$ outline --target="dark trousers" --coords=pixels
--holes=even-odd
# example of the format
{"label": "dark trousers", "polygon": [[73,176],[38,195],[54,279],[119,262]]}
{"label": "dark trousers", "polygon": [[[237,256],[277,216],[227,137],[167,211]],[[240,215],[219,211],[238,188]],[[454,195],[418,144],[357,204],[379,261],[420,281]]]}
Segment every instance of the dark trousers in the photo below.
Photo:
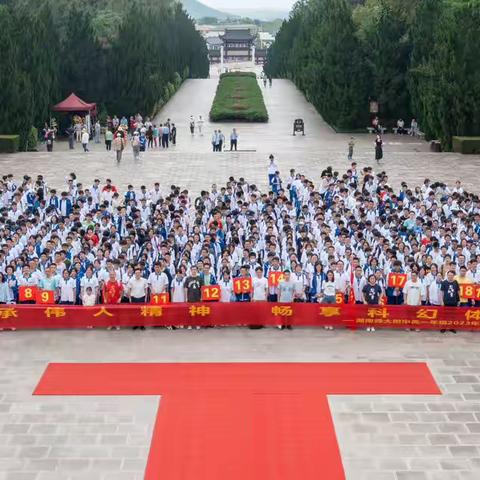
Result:
{"label": "dark trousers", "polygon": [[237,151],[237,140],[231,140],[230,143],[230,151],[234,150]]}
{"label": "dark trousers", "polygon": [[106,150],[109,151],[111,150],[112,141],[110,140],[105,140]]}
{"label": "dark trousers", "polygon": [[163,134],[162,137],[162,147],[164,148],[168,148],[169,146],[169,135],[167,134]]}
{"label": "dark trousers", "polygon": [[267,298],[267,301],[270,302],[277,302],[278,300],[278,294],[269,294]]}
{"label": "dark trousers", "polygon": [[146,297],[144,296],[142,297],[131,297],[131,303],[145,303],[146,299]]}

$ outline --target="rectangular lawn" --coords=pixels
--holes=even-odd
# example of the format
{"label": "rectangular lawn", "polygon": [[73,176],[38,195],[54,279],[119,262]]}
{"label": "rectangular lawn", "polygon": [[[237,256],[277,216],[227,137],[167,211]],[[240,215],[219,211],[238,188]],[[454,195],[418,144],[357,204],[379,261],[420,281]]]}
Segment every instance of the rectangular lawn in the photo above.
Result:
{"label": "rectangular lawn", "polygon": [[264,102],[262,93],[254,73],[244,72],[232,72],[221,75],[219,83],[210,113],[210,119],[213,121],[227,121],[268,122],[268,114]]}

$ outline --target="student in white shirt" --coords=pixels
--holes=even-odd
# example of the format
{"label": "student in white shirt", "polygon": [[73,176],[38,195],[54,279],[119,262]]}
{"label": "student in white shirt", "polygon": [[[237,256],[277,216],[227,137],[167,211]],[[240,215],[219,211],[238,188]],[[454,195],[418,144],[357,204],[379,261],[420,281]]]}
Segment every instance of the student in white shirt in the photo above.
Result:
{"label": "student in white shirt", "polygon": [[443,294],[441,290],[442,282],[442,277],[440,273],[437,273],[435,280],[428,285],[428,299],[429,305],[436,306],[442,306],[442,298]]}
{"label": "student in white shirt", "polygon": [[263,275],[263,271],[262,267],[258,266],[255,270],[255,277],[252,278],[253,294],[252,301],[256,302],[259,301],[267,301],[268,287],[268,283],[267,279]]}
{"label": "student in white shirt", "polygon": [[70,276],[66,268],[63,272],[62,277],[59,281],[58,287],[59,293],[59,304],[69,305],[73,305],[75,303],[76,293],[76,281],[72,278]]}
{"label": "student in white shirt", "polygon": [[421,305],[422,294],[423,290],[423,286],[416,272],[412,272],[411,277],[406,283],[403,289],[405,300],[405,305],[416,306]]}
{"label": "student in white shirt", "polygon": [[82,295],[82,302],[83,306],[94,306],[96,303],[96,296],[93,291],[92,287],[88,286],[90,287],[87,287]]}
{"label": "student in white shirt", "polygon": [[183,274],[181,270],[177,270],[175,277],[172,281],[171,288],[171,299],[172,303],[182,303],[186,302],[184,282],[184,278]]}
{"label": "student in white shirt", "polygon": [[218,282],[219,287],[220,285],[221,291],[220,302],[231,302],[233,294],[233,283],[231,279],[230,275],[228,271],[224,271],[221,278]]}

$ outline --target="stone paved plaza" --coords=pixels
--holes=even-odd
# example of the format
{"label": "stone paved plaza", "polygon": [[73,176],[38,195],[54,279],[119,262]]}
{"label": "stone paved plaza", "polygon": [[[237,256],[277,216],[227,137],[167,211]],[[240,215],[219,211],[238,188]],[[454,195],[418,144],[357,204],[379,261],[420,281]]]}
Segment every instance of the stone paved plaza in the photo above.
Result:
{"label": "stone paved plaza", "polygon": [[[97,175],[102,181],[110,176],[116,185],[124,187],[131,183],[138,188],[141,184],[152,185],[156,180],[168,188],[173,183],[187,188],[196,193],[215,182],[223,185],[230,175],[241,176],[263,188],[267,187],[268,154],[273,153],[283,176],[287,176],[289,168],[294,168],[317,181],[322,170],[330,164],[342,174],[349,165],[347,158],[347,145],[350,135],[335,133],[321,118],[289,80],[274,80],[272,88],[262,88],[270,119],[267,124],[210,124],[207,117],[219,79],[212,78],[204,80],[188,80],[157,117],[158,122],[170,118],[176,123],[178,130],[177,146],[166,151],[156,150],[145,152],[138,163],[134,162],[131,148],[126,149],[121,165],[116,164],[113,152],[107,153],[102,145],[90,144],[91,151],[85,154],[78,143],[74,152],[69,151],[66,142],[57,142],[51,155],[42,145],[40,152],[0,156],[0,173],[12,173],[22,176],[26,173],[33,175],[42,173],[51,186],[63,187],[65,175],[73,171],[85,185],[89,185]],[[477,170],[480,165],[480,156],[463,156],[451,153],[431,153],[427,143],[417,139],[389,134],[385,136],[384,160],[380,167],[390,175],[390,183],[396,188],[404,179],[412,186],[419,185],[427,177],[452,184],[457,179],[461,179],[468,188],[478,193]],[[240,136],[238,153],[223,152],[212,154],[210,141],[213,129],[220,127],[227,137],[233,127],[237,127]],[[374,163],[374,136],[367,134],[356,135],[355,159],[361,167]],[[202,115],[205,120],[204,135],[191,137],[188,128],[190,115]],[[307,136],[291,135],[294,118],[304,118]]]}
{"label": "stone paved plaza", "polygon": [[[480,335],[469,332],[443,335],[433,332],[378,331],[374,333],[309,329],[286,331],[267,329],[256,331],[232,328],[194,331],[153,329],[145,331],[62,331],[0,332],[0,480],[139,480],[143,478],[158,401],[155,397],[33,397],[32,392],[49,362],[426,362],[444,395],[438,396],[330,396],[330,402],[347,480],[480,480]],[[188,132],[188,116],[201,114],[207,119],[217,80],[188,80],[159,116],[158,121],[170,117],[178,124],[178,146],[168,151],[147,152],[137,165],[128,150],[120,165],[98,145],[84,155],[78,146],[72,154],[59,142],[53,154],[41,152],[0,156],[0,174],[44,174],[50,185],[61,187],[67,174],[74,170],[82,182],[89,184],[94,177],[111,177],[118,186],[147,184],[159,180],[165,187],[175,182],[196,192],[214,182],[224,182],[229,175],[242,176],[264,188],[268,153],[274,153],[283,172],[292,167],[317,180],[322,169],[330,164],[342,172],[347,165],[346,146],[349,136],[334,133],[289,81],[274,80],[273,87],[265,89],[265,98],[271,121],[264,125],[238,125],[241,152],[213,154],[209,151],[211,130],[218,127],[206,122],[204,136],[191,137]],[[477,194],[480,157],[430,153],[427,144],[418,140],[386,135],[384,167],[395,187],[404,179],[412,185],[420,184],[425,176],[452,184],[458,178]],[[357,135],[356,159],[361,167],[372,162],[373,155],[373,135]],[[291,131],[293,118],[305,118],[307,135],[293,137]],[[233,125],[225,124],[220,126],[227,134]]]}
{"label": "stone paved plaza", "polygon": [[158,397],[33,397],[32,393],[48,362],[399,362],[427,362],[442,392],[443,396],[329,396],[330,403],[346,474],[346,480],[479,480],[480,470],[480,336],[470,333],[451,334],[378,331],[374,333],[309,329],[286,331],[267,329],[256,331],[232,328],[207,330],[160,330],[107,332],[101,331],[14,332],[0,334],[0,480],[141,480],[145,468]]}

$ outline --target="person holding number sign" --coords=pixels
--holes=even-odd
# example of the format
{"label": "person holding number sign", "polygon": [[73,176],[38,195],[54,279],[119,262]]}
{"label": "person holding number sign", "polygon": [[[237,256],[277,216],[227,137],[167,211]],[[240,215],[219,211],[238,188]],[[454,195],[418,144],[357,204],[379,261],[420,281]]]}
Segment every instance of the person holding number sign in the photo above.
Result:
{"label": "person holding number sign", "polygon": [[[466,266],[461,266],[459,270],[459,274],[455,276],[455,279],[458,285],[472,284],[473,283],[471,279],[467,276],[467,270]],[[464,307],[469,307],[470,305],[470,301],[468,298],[460,297],[459,300],[459,306]]]}
{"label": "person holding number sign", "polygon": [[[242,291],[244,292],[236,293],[235,295],[237,303],[238,302],[250,302],[251,300],[252,295],[251,291]],[[237,280],[242,279],[248,279],[250,280],[251,278],[249,274],[249,267],[244,265],[240,269],[240,274],[238,278],[237,276]]]}

